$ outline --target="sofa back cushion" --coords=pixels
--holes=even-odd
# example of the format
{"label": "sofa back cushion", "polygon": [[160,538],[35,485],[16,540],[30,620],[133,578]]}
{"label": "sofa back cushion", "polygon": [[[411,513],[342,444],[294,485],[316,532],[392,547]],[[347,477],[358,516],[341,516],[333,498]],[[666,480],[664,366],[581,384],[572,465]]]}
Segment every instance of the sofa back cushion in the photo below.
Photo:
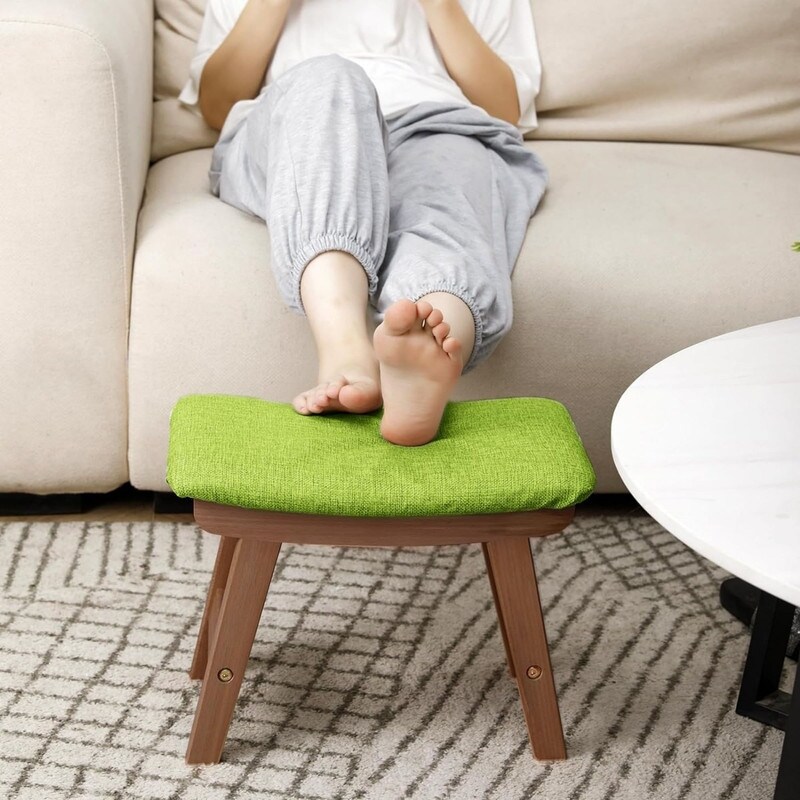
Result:
{"label": "sofa back cushion", "polygon": [[800,154],[800,2],[793,0],[684,0],[532,0],[543,67],[542,88],[535,105],[541,112],[541,125],[530,138],[659,141],[734,145]]}
{"label": "sofa back cushion", "polygon": [[[776,0],[766,5],[760,0],[637,0],[531,0],[543,70],[541,89],[536,101],[539,128],[526,134],[526,139],[586,139],[684,142],[733,145],[800,154],[800,82],[797,78],[800,55],[800,4],[795,0]],[[154,126],[151,159],[155,161],[170,154],[213,145],[219,135],[198,116],[178,103],[177,96],[185,83],[207,0],[155,0]]]}
{"label": "sofa back cushion", "polygon": [[154,107],[151,152],[151,161],[155,162],[163,157],[188,150],[213,146],[218,137],[218,132],[207,125],[201,117],[180,104],[177,98],[188,77],[189,66],[200,31],[206,0],[155,0],[154,57]]}

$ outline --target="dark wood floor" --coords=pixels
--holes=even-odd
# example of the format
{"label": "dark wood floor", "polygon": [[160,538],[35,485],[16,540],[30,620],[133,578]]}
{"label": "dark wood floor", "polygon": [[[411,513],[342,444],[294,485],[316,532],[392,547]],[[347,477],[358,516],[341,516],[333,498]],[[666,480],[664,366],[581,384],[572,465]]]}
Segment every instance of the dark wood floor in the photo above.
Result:
{"label": "dark wood floor", "polygon": [[106,521],[149,521],[156,520],[193,522],[192,512],[182,513],[156,513],[154,509],[155,492],[139,490],[127,483],[111,492],[104,494],[85,494],[79,497],[73,496],[69,500],[79,501],[81,510],[48,512],[46,508],[47,503],[53,501],[58,507],[58,498],[50,498],[46,496],[4,495],[0,492],[0,522],[41,520],[42,521],[72,521],[83,520]]}

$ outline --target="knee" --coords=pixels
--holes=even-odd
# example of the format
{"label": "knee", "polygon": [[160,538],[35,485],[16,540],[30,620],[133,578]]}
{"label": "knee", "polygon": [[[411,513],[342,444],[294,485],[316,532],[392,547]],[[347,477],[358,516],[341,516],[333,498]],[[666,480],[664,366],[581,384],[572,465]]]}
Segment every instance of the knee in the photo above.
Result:
{"label": "knee", "polygon": [[324,93],[340,93],[344,91],[360,93],[377,99],[377,93],[374,84],[362,66],[338,54],[331,53],[308,58],[291,67],[293,81],[304,84],[303,94],[307,101],[309,94]]}
{"label": "knee", "polygon": [[315,67],[318,80],[321,72],[323,77],[330,77],[358,79],[359,80],[368,77],[366,72],[361,65],[339,54],[333,53],[317,56],[306,60],[310,62],[315,62]]}

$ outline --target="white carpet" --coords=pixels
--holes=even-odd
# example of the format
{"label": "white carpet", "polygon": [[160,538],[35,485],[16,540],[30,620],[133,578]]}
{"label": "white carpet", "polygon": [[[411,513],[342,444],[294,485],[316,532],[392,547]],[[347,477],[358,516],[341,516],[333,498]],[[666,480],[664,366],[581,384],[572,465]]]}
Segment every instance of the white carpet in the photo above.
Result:
{"label": "white carpet", "polygon": [[171,798],[186,800],[375,800],[452,798],[514,800],[768,800],[772,794],[783,734],[736,715],[734,708],[748,637],[746,629],[719,607],[716,592],[725,573],[694,555],[643,514],[580,515],[565,533],[533,543],[569,755],[568,761],[542,765],[531,756],[515,683],[509,678],[480,546],[374,549],[285,546],[281,554],[223,754],[222,764],[190,767],[183,762],[200,684],[187,678],[218,538],[185,523],[0,523],[0,795],[1,799]]}

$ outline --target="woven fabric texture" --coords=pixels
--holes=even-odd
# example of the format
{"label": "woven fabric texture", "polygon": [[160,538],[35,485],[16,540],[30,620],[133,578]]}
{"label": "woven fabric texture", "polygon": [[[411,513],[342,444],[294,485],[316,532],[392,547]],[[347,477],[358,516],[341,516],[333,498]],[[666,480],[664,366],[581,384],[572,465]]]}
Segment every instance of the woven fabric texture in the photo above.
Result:
{"label": "woven fabric texture", "polygon": [[196,394],[182,396],[172,408],[166,481],[177,495],[245,508],[328,515],[388,517],[479,514],[568,507],[587,499],[595,486],[595,474],[570,415],[562,403],[546,398],[521,397],[451,402],[446,406],[437,438],[423,446],[407,447],[389,443],[378,433],[383,409],[366,414],[328,413],[320,415],[300,415],[291,405],[252,397],[217,394]]}

